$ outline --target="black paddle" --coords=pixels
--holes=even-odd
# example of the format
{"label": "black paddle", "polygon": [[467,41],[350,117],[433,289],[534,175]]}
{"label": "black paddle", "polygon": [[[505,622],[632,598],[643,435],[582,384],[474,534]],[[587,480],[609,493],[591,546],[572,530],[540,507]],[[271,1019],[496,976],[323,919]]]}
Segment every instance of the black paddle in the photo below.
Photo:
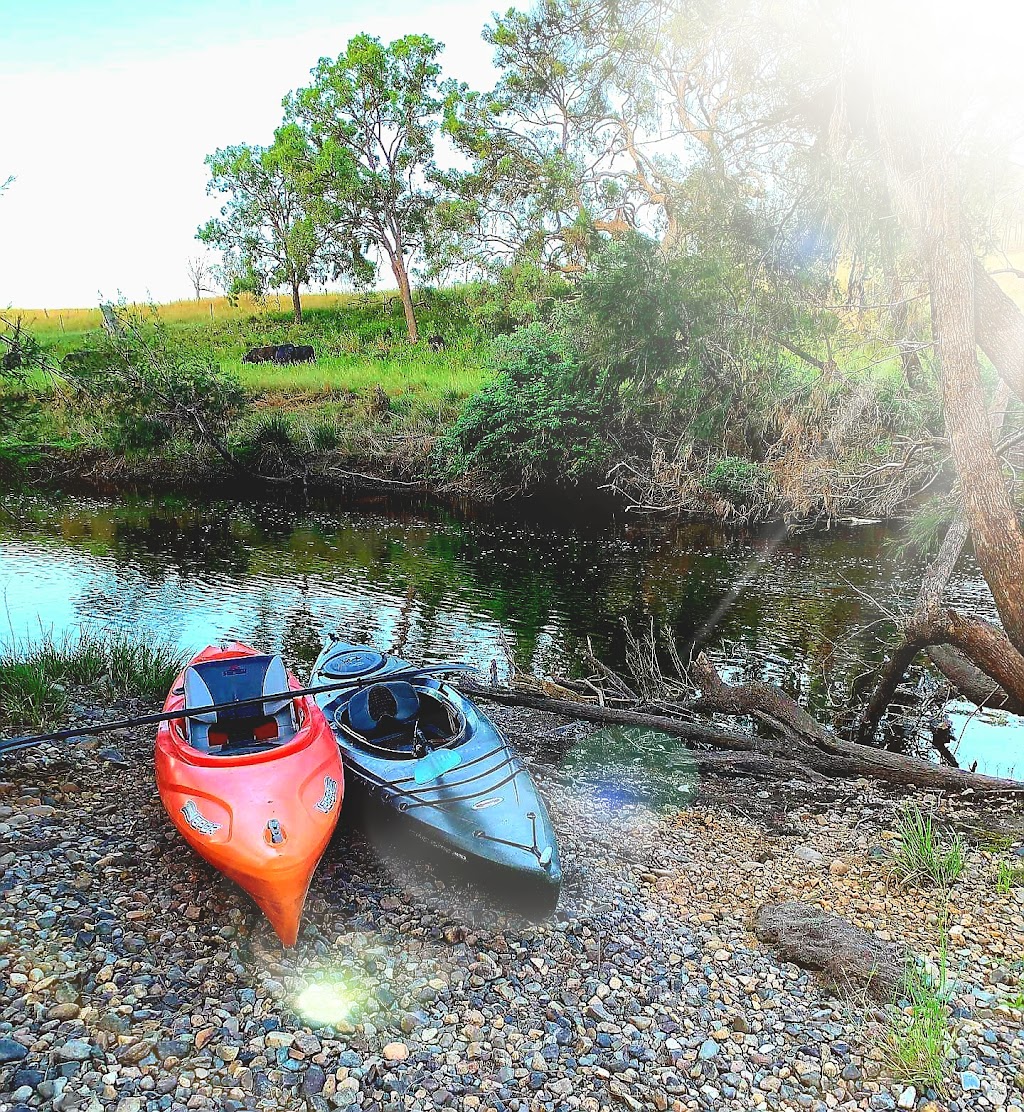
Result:
{"label": "black paddle", "polygon": [[0,740],[0,756],[32,747],[48,741],[61,741],[78,736],[92,736],[116,730],[158,723],[175,719],[272,701],[296,698],[397,680],[413,679],[427,675],[460,671],[479,671],[474,666],[467,664],[441,664],[421,668],[392,672],[362,679],[355,679],[282,692],[264,694],[234,701],[167,712],[154,713],[90,726],[63,729],[42,734]]}

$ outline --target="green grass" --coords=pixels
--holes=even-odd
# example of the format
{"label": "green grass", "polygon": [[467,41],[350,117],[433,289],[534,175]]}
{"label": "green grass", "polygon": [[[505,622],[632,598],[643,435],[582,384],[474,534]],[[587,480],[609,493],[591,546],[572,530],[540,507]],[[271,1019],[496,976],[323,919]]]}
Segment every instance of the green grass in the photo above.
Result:
{"label": "green grass", "polygon": [[[438,407],[460,404],[489,380],[491,330],[477,323],[471,303],[475,286],[443,291],[423,291],[417,296],[421,342],[409,344],[400,303],[394,293],[306,295],[304,322],[294,325],[288,304],[273,297],[259,306],[246,297],[233,307],[224,298],[177,302],[154,307],[172,339],[212,359],[264,402],[290,409],[297,403],[367,399],[378,386],[405,411],[437,414]],[[71,352],[99,345],[102,319],[98,309],[14,310],[6,312],[8,319],[19,319],[37,337],[49,357],[57,363]],[[317,355],[315,363],[288,365],[242,363],[243,355],[254,346],[287,343],[313,345]],[[45,395],[54,388],[50,377],[36,370],[18,384],[0,383],[0,392]],[[444,337],[444,350],[434,351],[427,341],[433,335]],[[141,306],[143,318],[149,307]]]}
{"label": "green grass", "polygon": [[897,838],[892,867],[895,874],[904,884],[922,883],[945,889],[962,875],[966,866],[966,845],[958,833],[945,834],[937,828],[931,815],[927,814],[914,802],[903,807],[896,821]]}
{"label": "green grass", "polygon": [[70,708],[67,687],[93,688],[100,698],[134,697],[157,699],[165,695],[183,663],[183,656],[175,646],[161,640],[145,640],[120,632],[83,631],[57,639],[48,634],[31,643],[8,645],[0,649],[0,721],[6,727],[23,727],[47,729],[62,723]]}
{"label": "green grass", "polygon": [[1024,866],[1015,866],[1001,860],[997,865],[996,884],[997,893],[1008,895],[1011,889],[1024,887]]}
{"label": "green grass", "polygon": [[221,360],[222,367],[231,373],[247,388],[268,395],[297,393],[301,394],[328,395],[343,392],[358,397],[368,396],[378,384],[392,398],[408,397],[418,408],[463,400],[478,390],[490,378],[481,353],[469,350],[434,353],[428,348],[407,348],[401,354],[378,360],[359,355],[319,357],[315,364],[284,366],[269,364],[243,364],[240,358]]}
{"label": "green grass", "polygon": [[[920,1089],[931,1088],[941,1094],[946,1086],[946,1069],[952,1046],[948,1005],[943,1001],[944,983],[934,984],[931,978],[915,966],[907,971],[900,1001],[893,1003],[881,1044],[883,1063],[888,1074],[898,1081],[914,1085]],[[941,981],[945,979],[945,962],[943,954]]]}
{"label": "green grass", "polygon": [[70,704],[66,691],[39,659],[0,659],[0,722],[6,727],[17,727],[45,730],[60,724],[67,714]]}

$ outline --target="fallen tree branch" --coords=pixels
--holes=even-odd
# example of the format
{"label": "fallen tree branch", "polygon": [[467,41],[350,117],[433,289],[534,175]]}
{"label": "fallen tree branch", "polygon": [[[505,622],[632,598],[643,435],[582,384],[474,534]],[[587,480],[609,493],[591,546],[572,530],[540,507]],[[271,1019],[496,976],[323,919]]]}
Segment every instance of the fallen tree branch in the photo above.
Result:
{"label": "fallen tree branch", "polygon": [[697,662],[708,682],[707,704],[721,697],[723,713],[755,716],[776,728],[782,737],[764,738],[736,730],[701,723],[668,715],[657,715],[523,692],[508,688],[484,686],[462,678],[457,686],[475,698],[529,708],[604,725],[636,726],[661,732],[685,741],[728,752],[715,755],[692,749],[688,752],[698,767],[756,772],[793,777],[870,777],[894,784],[954,791],[1024,793],[1024,783],[975,774],[843,740],[826,729],[784,694],[766,684],[725,685],[703,653]]}
{"label": "fallen tree branch", "polygon": [[947,645],[934,645],[927,647],[926,652],[930,660],[957,692],[977,706],[1003,710],[1016,714],[1024,714],[1024,701],[1012,697],[995,681],[968,659],[961,651]]}
{"label": "fallen tree branch", "polygon": [[1024,782],[981,775],[845,740],[824,727],[782,691],[766,683],[730,685],[723,681],[705,654],[699,654],[692,671],[707,708],[727,713],[752,715],[775,725],[781,732],[803,737],[810,743],[802,749],[800,759],[819,771],[850,775],[866,775],[892,783],[957,791],[966,790],[1024,793]]}

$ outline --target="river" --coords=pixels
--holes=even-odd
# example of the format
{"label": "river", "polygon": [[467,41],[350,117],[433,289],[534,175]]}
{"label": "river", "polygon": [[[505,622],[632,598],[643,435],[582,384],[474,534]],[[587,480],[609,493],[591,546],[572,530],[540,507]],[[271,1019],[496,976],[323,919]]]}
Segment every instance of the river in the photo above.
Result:
{"label": "river", "polygon": [[[885,616],[913,602],[922,563],[901,553],[893,529],[873,526],[814,534],[740,533],[705,525],[654,526],[632,521],[624,514],[567,504],[542,513],[509,507],[470,510],[433,503],[362,502],[356,507],[123,497],[115,501],[85,496],[7,493],[0,504],[0,641],[25,642],[48,630],[61,635],[82,626],[125,628],[194,649],[229,637],[281,651],[301,675],[331,633],[386,649],[397,645],[415,662],[459,658],[506,672],[510,651],[523,669],[546,674],[573,671],[588,636],[600,658],[619,668],[627,654],[624,621],[639,631],[652,623],[671,631],[685,651],[695,642],[706,648],[730,678],[767,678],[781,683],[815,711],[840,698],[865,661],[878,662],[893,628]],[[992,773],[1024,776],[1024,734],[1017,719],[953,703],[950,709],[959,761]],[[656,785],[675,741],[611,731],[586,751],[635,765]],[[993,616],[991,596],[975,565],[963,560],[950,594],[968,611]],[[934,681],[922,670],[915,679],[927,690]]]}

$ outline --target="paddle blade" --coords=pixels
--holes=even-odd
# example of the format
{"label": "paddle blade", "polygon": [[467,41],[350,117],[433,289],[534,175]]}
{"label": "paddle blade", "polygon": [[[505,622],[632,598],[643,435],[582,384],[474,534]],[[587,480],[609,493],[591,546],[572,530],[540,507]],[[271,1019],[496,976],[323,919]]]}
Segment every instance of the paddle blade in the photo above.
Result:
{"label": "paddle blade", "polygon": [[414,780],[416,784],[424,784],[436,779],[460,765],[462,759],[459,753],[449,749],[439,749],[428,754],[418,761],[414,773]]}

